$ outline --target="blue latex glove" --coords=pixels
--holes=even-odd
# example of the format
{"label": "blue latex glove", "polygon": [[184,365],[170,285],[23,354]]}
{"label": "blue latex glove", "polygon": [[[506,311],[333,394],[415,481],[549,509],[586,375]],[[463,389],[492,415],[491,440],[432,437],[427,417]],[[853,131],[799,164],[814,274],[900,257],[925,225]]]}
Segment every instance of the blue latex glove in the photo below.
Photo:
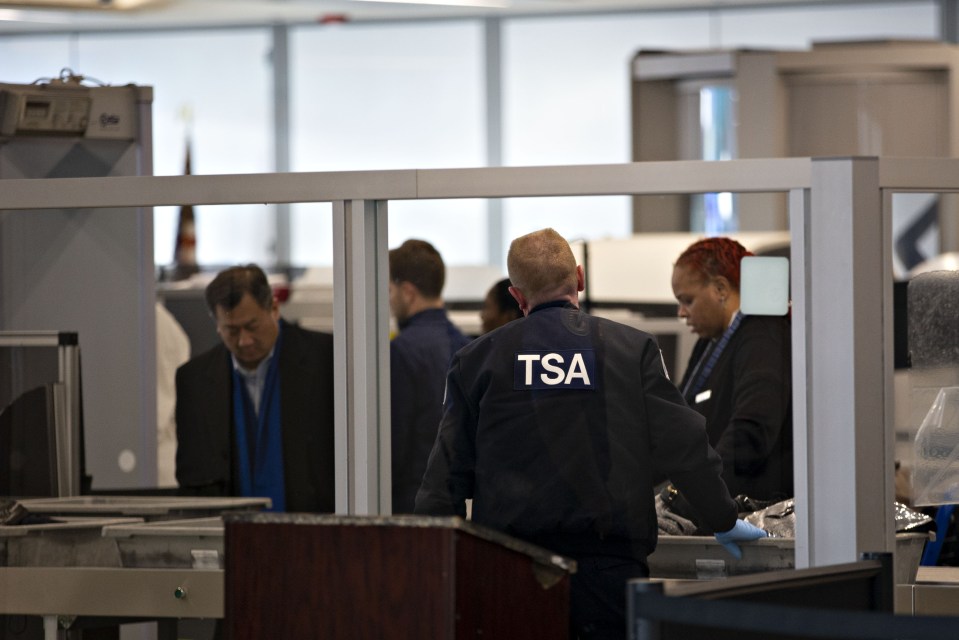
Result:
{"label": "blue latex glove", "polygon": [[742,551],[736,543],[755,540],[767,536],[767,532],[749,523],[744,520],[738,519],[733,528],[728,531],[715,534],[716,540],[737,559],[742,559]]}

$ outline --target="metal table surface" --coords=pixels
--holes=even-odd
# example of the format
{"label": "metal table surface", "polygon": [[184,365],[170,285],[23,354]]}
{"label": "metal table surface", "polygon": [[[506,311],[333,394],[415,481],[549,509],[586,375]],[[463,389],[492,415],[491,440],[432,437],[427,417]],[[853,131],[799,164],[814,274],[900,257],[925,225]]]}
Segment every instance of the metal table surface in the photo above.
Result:
{"label": "metal table surface", "polygon": [[[222,513],[258,510],[269,504],[269,499],[96,496],[77,497],[21,500],[29,513],[52,521],[48,523],[0,526],[0,614],[34,615],[43,617],[45,640],[56,640],[62,620],[66,627],[77,616],[117,619],[159,620],[163,623],[185,618],[222,618],[224,614],[224,572],[219,562],[210,562],[210,553],[222,559]],[[128,555],[164,560],[153,566],[139,566],[126,560]],[[179,536],[175,552],[184,558],[173,559],[169,550],[155,551]],[[176,637],[174,624],[171,631],[161,637]],[[129,553],[120,546],[140,547]],[[190,552],[198,548],[200,560]]]}

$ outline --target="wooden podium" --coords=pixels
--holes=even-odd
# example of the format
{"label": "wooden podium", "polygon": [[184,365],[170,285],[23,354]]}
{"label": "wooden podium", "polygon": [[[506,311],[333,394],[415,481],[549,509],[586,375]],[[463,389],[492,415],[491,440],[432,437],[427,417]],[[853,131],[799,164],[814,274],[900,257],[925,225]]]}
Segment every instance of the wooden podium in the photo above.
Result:
{"label": "wooden podium", "polygon": [[540,548],[458,518],[406,516],[372,517],[253,513],[225,515],[225,627],[228,639],[299,638],[447,640],[471,638],[522,640],[568,638],[570,575],[576,570],[573,562]]}

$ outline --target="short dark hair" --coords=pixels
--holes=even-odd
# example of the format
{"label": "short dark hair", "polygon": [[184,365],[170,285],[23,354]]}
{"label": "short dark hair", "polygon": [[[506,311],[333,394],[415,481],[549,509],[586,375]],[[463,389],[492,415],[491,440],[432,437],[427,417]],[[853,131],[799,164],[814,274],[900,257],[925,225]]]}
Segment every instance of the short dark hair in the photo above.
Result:
{"label": "short dark hair", "polygon": [[231,310],[237,306],[245,294],[249,293],[262,309],[271,309],[273,300],[273,292],[266,275],[260,267],[254,264],[248,264],[241,266],[235,266],[220,272],[206,288],[205,293],[206,302],[210,313],[215,315],[218,306],[226,310]]}
{"label": "short dark hair", "polygon": [[399,247],[389,251],[389,272],[390,280],[395,283],[406,281],[414,285],[425,298],[440,298],[445,281],[445,265],[439,252],[428,242],[416,239],[411,239],[406,241]]}
{"label": "short dark hair", "polygon": [[518,303],[509,291],[511,284],[510,278],[504,278],[493,285],[490,291],[494,301],[500,311],[508,313],[515,319],[522,317],[523,315]]}

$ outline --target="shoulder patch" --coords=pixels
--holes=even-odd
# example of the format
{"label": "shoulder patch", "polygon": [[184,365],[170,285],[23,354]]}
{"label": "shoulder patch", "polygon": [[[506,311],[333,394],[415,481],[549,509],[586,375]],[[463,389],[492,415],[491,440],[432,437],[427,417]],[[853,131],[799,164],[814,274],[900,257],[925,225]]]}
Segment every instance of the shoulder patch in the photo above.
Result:
{"label": "shoulder patch", "polygon": [[543,351],[522,351],[514,354],[514,389],[564,389],[595,390],[597,382],[595,352],[591,349]]}

